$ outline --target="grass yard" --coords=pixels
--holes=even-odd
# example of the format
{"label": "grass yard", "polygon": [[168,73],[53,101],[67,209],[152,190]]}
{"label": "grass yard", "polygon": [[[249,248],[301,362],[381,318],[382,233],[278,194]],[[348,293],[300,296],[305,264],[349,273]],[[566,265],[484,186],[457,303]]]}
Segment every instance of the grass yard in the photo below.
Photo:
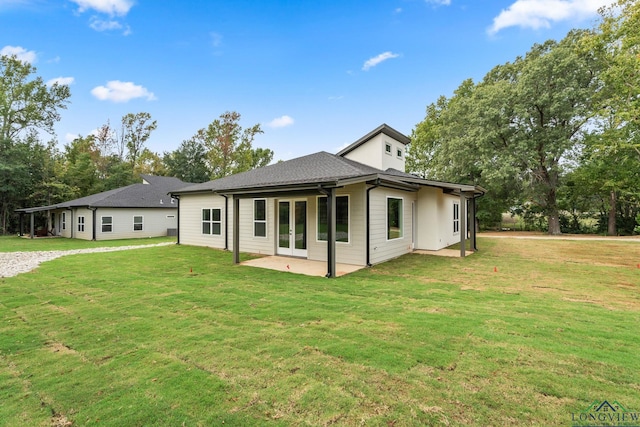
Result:
{"label": "grass yard", "polygon": [[[411,255],[337,279],[316,278],[232,265],[232,254],[204,248],[173,245],[128,251],[68,256],[42,264],[38,270],[0,281],[0,424],[33,426],[94,425],[119,426],[154,425],[377,425],[382,426],[445,425],[576,425],[579,414],[596,401],[617,401],[630,412],[640,412],[640,242],[627,242],[493,239],[479,238],[480,252],[464,259]],[[5,251],[12,240],[0,240]]]}

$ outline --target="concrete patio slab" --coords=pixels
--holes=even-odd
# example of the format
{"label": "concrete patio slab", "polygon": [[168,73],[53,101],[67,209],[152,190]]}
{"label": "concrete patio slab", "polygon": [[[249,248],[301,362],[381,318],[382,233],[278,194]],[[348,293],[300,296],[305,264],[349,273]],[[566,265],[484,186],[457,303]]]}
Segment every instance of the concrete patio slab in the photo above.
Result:
{"label": "concrete patio slab", "polygon": [[[460,250],[456,249],[442,249],[437,251],[425,250],[414,250],[413,253],[419,254],[439,256],[452,257],[460,257]],[[467,250],[465,252],[465,257],[473,254],[473,251]]]}
{"label": "concrete patio slab", "polygon": [[[241,265],[251,266],[261,268],[312,276],[323,277],[327,274],[327,263],[323,261],[314,261],[306,259],[280,256],[267,256],[242,262]],[[338,277],[365,268],[362,266],[338,263],[336,265],[336,274]]]}

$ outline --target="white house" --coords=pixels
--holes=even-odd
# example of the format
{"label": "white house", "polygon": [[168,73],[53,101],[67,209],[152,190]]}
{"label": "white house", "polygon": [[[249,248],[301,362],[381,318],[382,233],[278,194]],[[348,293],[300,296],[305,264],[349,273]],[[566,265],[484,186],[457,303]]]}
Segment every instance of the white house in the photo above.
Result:
{"label": "white house", "polygon": [[105,240],[165,236],[176,232],[178,209],[177,200],[170,196],[168,192],[189,185],[178,178],[142,175],[142,183],[134,184],[54,205],[20,209],[16,210],[20,215],[21,223],[20,230],[22,230],[22,219],[25,214],[30,214],[30,233],[32,237],[37,233],[34,229],[34,214],[38,212],[46,212],[50,217],[51,228],[45,231],[50,235],[89,240]]}
{"label": "white house", "polygon": [[[405,149],[410,140],[406,136],[384,124],[335,155],[321,152],[215,180],[182,188],[171,193],[179,202],[178,243],[234,250],[234,262],[239,262],[239,252],[292,256],[327,262],[327,277],[335,277],[335,262],[364,266],[383,262],[417,249],[438,250],[459,242],[464,256],[468,218],[475,218],[475,199],[484,194],[484,190],[476,186],[426,180],[405,172]],[[470,228],[470,238],[475,249],[475,227]]]}

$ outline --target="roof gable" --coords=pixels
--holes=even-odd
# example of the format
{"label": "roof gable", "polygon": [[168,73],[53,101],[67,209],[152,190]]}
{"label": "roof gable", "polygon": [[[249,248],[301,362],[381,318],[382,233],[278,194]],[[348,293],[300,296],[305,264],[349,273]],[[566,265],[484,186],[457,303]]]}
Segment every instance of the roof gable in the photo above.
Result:
{"label": "roof gable", "polygon": [[379,134],[382,133],[403,144],[406,145],[410,143],[410,139],[408,137],[387,125],[388,124],[382,124],[377,128],[367,134],[353,143],[348,146],[337,153],[338,156],[344,156],[367,142]]}

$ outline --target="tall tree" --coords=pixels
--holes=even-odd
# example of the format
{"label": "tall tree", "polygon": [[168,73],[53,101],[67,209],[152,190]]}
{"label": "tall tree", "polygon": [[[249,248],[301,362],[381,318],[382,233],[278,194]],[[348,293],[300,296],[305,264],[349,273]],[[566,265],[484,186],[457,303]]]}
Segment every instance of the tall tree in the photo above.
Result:
{"label": "tall tree", "polygon": [[60,118],[59,109],[66,109],[70,93],[69,86],[55,83],[49,87],[44,83],[41,77],[30,78],[36,71],[35,67],[19,60],[14,56],[4,56],[0,57],[0,140],[7,141],[15,140],[22,131],[29,129],[40,129],[53,134],[53,126]]}
{"label": "tall tree", "polygon": [[141,112],[136,114],[130,113],[122,117],[122,138],[128,150],[127,157],[131,161],[132,168],[136,166],[139,157],[143,152],[145,143],[149,139],[151,132],[157,128],[157,122],[151,119],[151,115],[146,112]]}
{"label": "tall tree", "polygon": [[169,153],[165,152],[163,158],[163,162],[167,170],[167,174],[178,178],[185,182],[196,183],[200,183],[209,180],[211,174],[208,167],[206,149],[200,140],[192,138],[182,142],[180,146],[174,151]]}
{"label": "tall tree", "polygon": [[243,129],[239,122],[241,115],[236,112],[225,112],[206,127],[197,131],[192,138],[196,144],[201,144],[207,151],[207,158],[211,180],[259,167],[270,163],[273,157],[273,152],[269,149],[253,149],[253,142],[257,134],[263,133],[259,124]]}

